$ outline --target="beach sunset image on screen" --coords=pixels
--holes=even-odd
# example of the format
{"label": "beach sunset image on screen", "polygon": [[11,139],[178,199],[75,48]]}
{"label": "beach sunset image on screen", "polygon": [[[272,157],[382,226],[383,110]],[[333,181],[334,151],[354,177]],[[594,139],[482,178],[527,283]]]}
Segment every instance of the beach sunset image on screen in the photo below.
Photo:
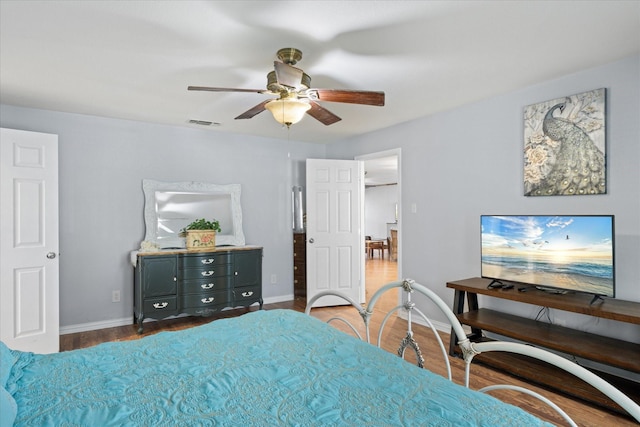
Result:
{"label": "beach sunset image on screen", "polygon": [[547,216],[493,215],[482,215],[481,220],[481,243],[482,277],[498,279],[611,297],[614,297],[614,219],[612,215]]}

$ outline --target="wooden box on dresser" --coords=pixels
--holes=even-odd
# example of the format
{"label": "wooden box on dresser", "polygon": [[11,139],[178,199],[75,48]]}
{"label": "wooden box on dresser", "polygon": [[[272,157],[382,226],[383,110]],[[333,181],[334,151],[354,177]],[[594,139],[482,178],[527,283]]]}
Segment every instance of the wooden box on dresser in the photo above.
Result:
{"label": "wooden box on dresser", "polygon": [[254,246],[240,246],[238,247],[217,247],[207,251],[167,250],[156,252],[141,252],[137,254],[134,281],[134,320],[138,325],[138,333],[143,333],[143,322],[145,318],[159,319],[181,314],[205,316],[218,312],[227,307],[246,307],[258,302],[262,310],[262,264],[263,248]]}

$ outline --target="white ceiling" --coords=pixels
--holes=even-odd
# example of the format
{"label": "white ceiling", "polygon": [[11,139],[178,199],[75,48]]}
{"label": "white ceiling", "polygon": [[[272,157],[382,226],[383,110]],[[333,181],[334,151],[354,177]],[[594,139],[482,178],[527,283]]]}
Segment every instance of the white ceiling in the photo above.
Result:
{"label": "white ceiling", "polygon": [[394,155],[390,156],[368,159],[364,160],[365,180],[365,186],[382,186],[386,185],[397,184],[399,176],[398,163],[398,157]]}
{"label": "white ceiling", "polygon": [[[5,104],[190,127],[189,119],[217,122],[210,132],[232,132],[276,138],[325,143],[386,127],[625,57],[640,51],[640,1],[166,1],[24,1],[0,0],[0,101]],[[328,127],[308,116],[286,132],[266,111],[247,121],[233,118],[267,98],[267,94],[188,92],[187,85],[261,89],[266,87],[266,74],[272,70],[277,49],[294,46],[304,52],[298,66],[311,76],[313,88],[380,90],[386,93],[385,107],[327,103],[322,105],[344,119]]]}

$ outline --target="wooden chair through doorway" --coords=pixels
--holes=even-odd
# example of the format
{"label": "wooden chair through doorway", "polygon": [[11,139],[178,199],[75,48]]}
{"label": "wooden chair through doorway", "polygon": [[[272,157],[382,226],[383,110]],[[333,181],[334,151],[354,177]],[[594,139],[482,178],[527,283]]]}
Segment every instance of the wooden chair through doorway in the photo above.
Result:
{"label": "wooden chair through doorway", "polygon": [[384,249],[385,245],[383,240],[374,240],[369,236],[365,236],[366,251],[370,258],[374,257],[375,250],[379,250],[381,258],[384,258]]}

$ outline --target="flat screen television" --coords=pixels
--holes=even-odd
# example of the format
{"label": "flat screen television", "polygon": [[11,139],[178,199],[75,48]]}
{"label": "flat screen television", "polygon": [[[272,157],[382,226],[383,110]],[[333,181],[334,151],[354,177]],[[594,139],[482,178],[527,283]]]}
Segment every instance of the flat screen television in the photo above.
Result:
{"label": "flat screen television", "polygon": [[608,297],[615,297],[614,232],[614,215],[481,215],[481,275],[485,278],[523,283],[559,293],[572,292],[579,292]]}

